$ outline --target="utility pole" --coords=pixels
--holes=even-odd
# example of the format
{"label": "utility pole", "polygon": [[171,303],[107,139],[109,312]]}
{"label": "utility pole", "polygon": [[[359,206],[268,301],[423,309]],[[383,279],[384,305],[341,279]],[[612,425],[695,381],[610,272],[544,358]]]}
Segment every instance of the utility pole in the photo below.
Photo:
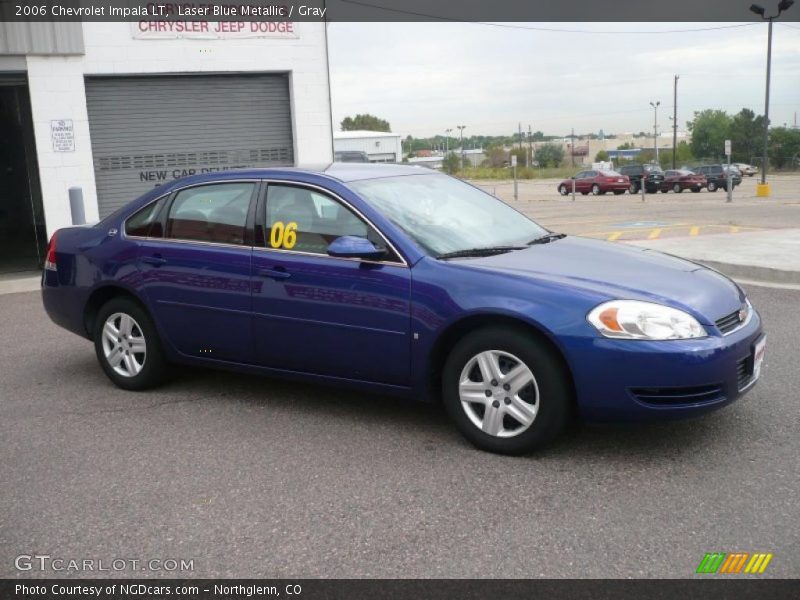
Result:
{"label": "utility pole", "polygon": [[449,153],[449,135],[451,131],[452,133],[452,128],[449,128],[445,130],[446,137],[445,135],[445,159]]}
{"label": "utility pole", "polygon": [[518,125],[518,132],[519,148],[521,151],[522,147],[522,136],[521,121]]}
{"label": "utility pole", "polygon": [[574,168],[575,144],[575,139],[574,128],[572,128],[570,137],[571,141],[570,147],[571,163],[571,167]]}
{"label": "utility pole", "polygon": [[532,135],[531,126],[529,123],[528,128],[528,141],[529,143],[527,167],[532,167],[532,155],[533,157],[532,148]]}
{"label": "utility pole", "polygon": [[464,158],[463,135],[463,129],[467,126],[463,125],[458,125],[457,128],[458,128],[460,132],[460,136],[461,158],[461,168],[463,171],[464,167]]}
{"label": "utility pole", "polygon": [[673,138],[672,161],[672,168],[676,170],[676,159],[677,137],[677,88],[679,77],[680,76],[676,74],[674,77],[674,81],[673,108],[674,108],[673,115]]}
{"label": "utility pole", "polygon": [[657,139],[657,111],[659,104],[660,106],[660,101],[656,101],[655,103],[651,101],[650,104],[654,109],[654,143],[655,159],[656,163],[659,163],[659,157]]}

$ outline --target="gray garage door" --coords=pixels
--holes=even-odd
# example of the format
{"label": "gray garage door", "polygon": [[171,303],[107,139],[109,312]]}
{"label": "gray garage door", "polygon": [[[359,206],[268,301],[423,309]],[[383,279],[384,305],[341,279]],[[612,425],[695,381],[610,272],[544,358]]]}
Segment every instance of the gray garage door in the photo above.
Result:
{"label": "gray garage door", "polygon": [[153,187],[186,175],[237,168],[292,165],[294,161],[288,82],[286,75],[205,75],[195,76],[86,78],[87,104],[100,214],[101,218]]}

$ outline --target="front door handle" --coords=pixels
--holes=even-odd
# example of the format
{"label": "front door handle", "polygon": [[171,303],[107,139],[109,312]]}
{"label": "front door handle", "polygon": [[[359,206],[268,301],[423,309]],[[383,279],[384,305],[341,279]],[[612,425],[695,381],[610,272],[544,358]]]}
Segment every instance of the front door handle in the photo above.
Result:
{"label": "front door handle", "polygon": [[158,255],[151,256],[146,256],[141,258],[141,262],[155,266],[160,266],[166,264],[167,260],[162,257]]}
{"label": "front door handle", "polygon": [[258,275],[269,278],[276,279],[288,279],[292,275],[285,270],[281,268],[275,268],[273,269],[262,269],[258,270]]}

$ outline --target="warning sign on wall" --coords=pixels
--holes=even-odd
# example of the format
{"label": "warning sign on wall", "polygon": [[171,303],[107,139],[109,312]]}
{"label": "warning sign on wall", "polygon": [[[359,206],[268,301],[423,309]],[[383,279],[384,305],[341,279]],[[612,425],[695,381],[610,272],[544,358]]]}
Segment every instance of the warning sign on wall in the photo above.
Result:
{"label": "warning sign on wall", "polygon": [[51,120],[51,134],[53,149],[54,152],[75,152],[75,138],[73,120]]}

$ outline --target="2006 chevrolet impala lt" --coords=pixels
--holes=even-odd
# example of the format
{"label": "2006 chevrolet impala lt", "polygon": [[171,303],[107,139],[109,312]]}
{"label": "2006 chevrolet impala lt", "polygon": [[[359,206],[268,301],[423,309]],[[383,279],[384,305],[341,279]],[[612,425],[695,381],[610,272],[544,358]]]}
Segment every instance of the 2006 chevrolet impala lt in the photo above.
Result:
{"label": "2006 chevrolet impala lt", "polygon": [[636,420],[686,417],[721,407],[741,396],[759,378],[765,343],[760,318],[736,283],[717,272],[689,261],[643,249],[551,233],[499,200],[462,181],[415,166],[335,164],[317,170],[284,168],[234,171],[193,176],[154,189],[97,224],[58,230],[50,241],[42,283],[44,307],[55,323],[94,341],[97,357],[107,376],[122,389],[141,390],[158,384],[170,362],[219,367],[332,383],[426,399],[441,398],[460,432],[480,448],[506,453],[526,452],[553,439],[574,412],[588,419]]}

